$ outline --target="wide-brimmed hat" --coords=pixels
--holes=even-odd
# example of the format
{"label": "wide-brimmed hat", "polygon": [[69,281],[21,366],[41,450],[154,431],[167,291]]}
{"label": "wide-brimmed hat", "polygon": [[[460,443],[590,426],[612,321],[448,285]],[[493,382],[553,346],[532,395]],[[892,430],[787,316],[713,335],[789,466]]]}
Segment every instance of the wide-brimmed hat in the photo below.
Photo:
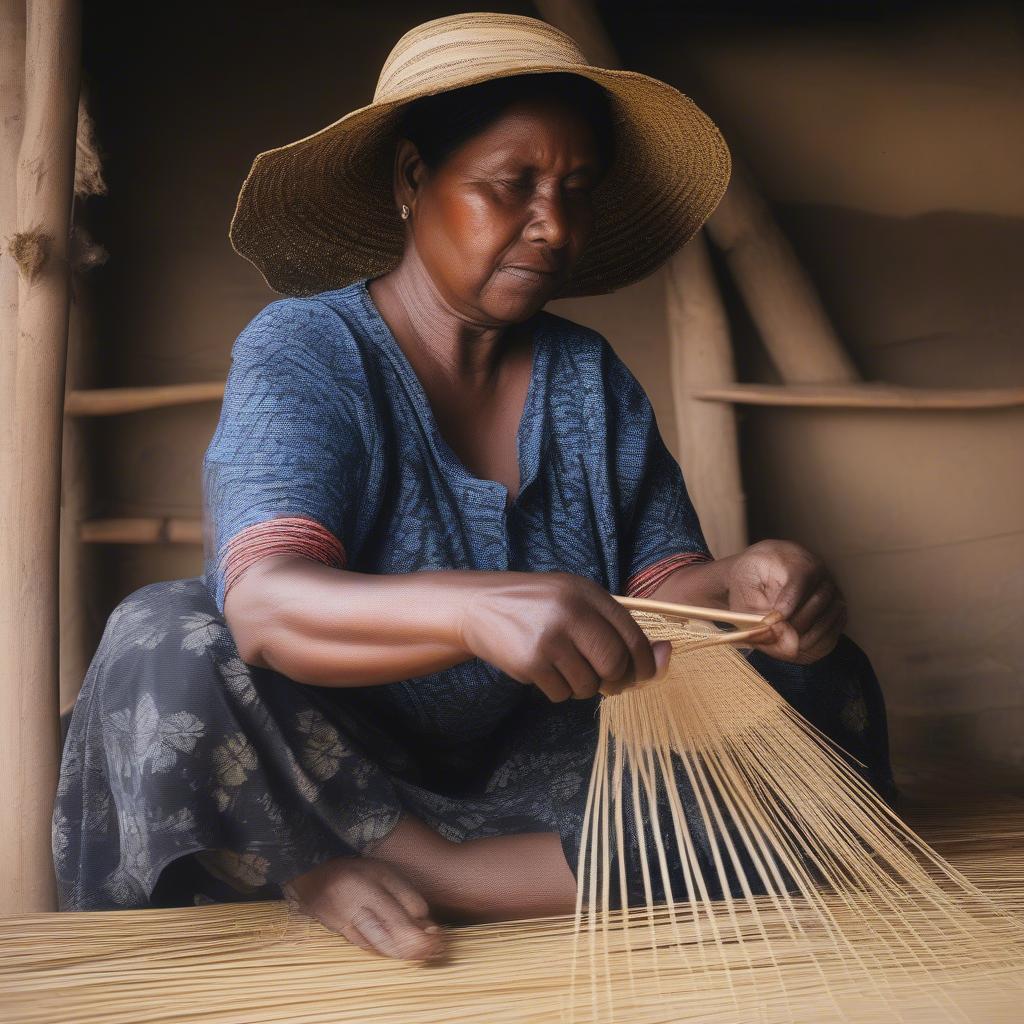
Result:
{"label": "wide-brimmed hat", "polygon": [[382,67],[372,103],[352,111],[311,135],[257,155],[241,189],[228,234],[233,248],[257,267],[270,287],[281,294],[310,295],[388,272],[398,264],[404,249],[404,223],[395,208],[392,181],[397,128],[405,105],[416,99],[492,79],[529,73],[560,72],[581,75],[602,86],[610,96],[616,148],[613,165],[593,191],[594,231],[558,298],[606,293],[649,275],[697,232],[722,199],[731,174],[730,152],[716,124],[688,97],[663,81],[634,71],[602,68],[590,64],[572,38],[543,20],[517,15],[474,11],[423,22],[400,37]]}

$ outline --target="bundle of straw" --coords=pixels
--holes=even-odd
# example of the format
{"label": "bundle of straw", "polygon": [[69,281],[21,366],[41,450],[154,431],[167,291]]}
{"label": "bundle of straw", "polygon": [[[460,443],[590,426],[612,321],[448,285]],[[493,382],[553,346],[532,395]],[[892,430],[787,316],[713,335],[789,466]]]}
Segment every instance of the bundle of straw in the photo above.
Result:
{"label": "bundle of straw", "polygon": [[[974,819],[948,821],[932,809],[930,825],[985,888],[979,888],[899,820],[824,736],[795,712],[712,627],[632,610],[651,639],[671,639],[674,651],[667,677],[603,700],[578,873],[576,915],[449,929],[447,958],[424,965],[369,954],[280,902],[153,910],[32,915],[0,921],[0,1020],[25,1024],[254,1024],[258,1022],[392,1024],[438,1024],[454,1020],[654,1024],[682,1022],[792,1024],[959,1021],[998,1024],[1020,1021],[1024,987],[1024,800],[973,804]],[[621,878],[619,851],[638,861],[645,905],[631,907],[623,895],[634,880]],[[692,791],[701,827],[691,829],[680,803],[682,790]],[[624,817],[640,824],[633,849],[625,851]],[[673,878],[682,876],[686,892],[672,893]],[[610,907],[615,885],[621,909]]]}
{"label": "bundle of straw", "polygon": [[[613,949],[628,962],[629,1001],[636,999],[638,975],[645,991],[658,993],[670,950],[685,965],[693,992],[727,990],[737,1015],[742,1002],[780,1000],[793,1019],[804,1019],[808,983],[826,1003],[813,1011],[846,1020],[963,1020],[1017,1019],[1024,988],[1024,927],[906,827],[831,741],[777,693],[740,653],[703,622],[675,623],[653,611],[630,610],[651,640],[670,639],[674,651],[666,678],[604,698],[577,871],[576,958],[586,949],[592,1019],[616,1019],[624,998],[612,975]],[[626,863],[639,862],[646,907],[630,910]],[[742,997],[735,987],[737,965],[752,993]],[[807,971],[793,975],[794,958],[806,962]],[[691,796],[689,820],[680,797]],[[656,904],[653,893],[659,883],[663,898]],[[614,890],[621,910],[611,909]],[[625,816],[635,830],[627,838]]]}

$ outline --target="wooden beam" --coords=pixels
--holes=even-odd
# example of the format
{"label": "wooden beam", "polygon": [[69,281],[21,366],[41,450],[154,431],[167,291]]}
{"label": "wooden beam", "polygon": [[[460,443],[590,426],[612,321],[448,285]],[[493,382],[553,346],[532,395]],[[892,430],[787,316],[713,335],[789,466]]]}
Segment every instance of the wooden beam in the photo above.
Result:
{"label": "wooden beam", "polygon": [[[16,188],[16,223],[10,224],[10,196],[4,202],[4,266],[17,266],[17,296],[13,304],[8,269],[4,273],[3,377],[0,386],[0,606],[0,799],[5,827],[0,835],[0,914],[11,915],[56,909],[56,893],[51,846],[51,822],[58,769],[59,735],[59,530],[62,428],[70,298],[69,250],[80,78],[80,11],[76,0],[2,0],[3,104],[19,93],[15,79],[22,61],[24,74],[23,126],[16,150],[16,177],[0,176],[0,189]],[[13,136],[7,120],[20,116],[17,108],[3,110],[4,170],[11,170]]]}
{"label": "wooden beam", "polygon": [[840,383],[856,381],[860,375],[831,324],[815,288],[767,205],[754,186],[749,172],[734,153],[732,177],[725,196],[705,226],[713,243],[723,252],[752,319],[779,374],[785,383]]}
{"label": "wooden beam", "polygon": [[691,393],[692,398],[703,402],[716,403],[793,407],[925,410],[977,410],[1024,406],[1024,387],[973,389],[954,389],[907,387],[878,382],[867,382],[858,385],[835,386],[744,384],[698,388]]}

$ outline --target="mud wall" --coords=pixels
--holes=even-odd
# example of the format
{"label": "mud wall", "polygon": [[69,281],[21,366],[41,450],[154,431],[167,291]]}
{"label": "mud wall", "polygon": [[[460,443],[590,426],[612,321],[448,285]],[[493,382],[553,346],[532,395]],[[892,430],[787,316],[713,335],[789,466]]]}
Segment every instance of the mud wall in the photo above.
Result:
{"label": "mud wall", "polygon": [[[769,18],[745,4],[688,7],[685,20],[672,4],[599,4],[628,66],[663,78],[694,97],[719,122],[732,148],[750,164],[865,377],[910,384],[964,386],[1024,383],[1024,298],[1018,284],[1024,240],[1024,123],[1024,64],[1021,27],[1008,6],[839,6],[833,16]],[[301,3],[179,4],[152,32],[126,43],[120,20],[94,6],[86,15],[84,59],[110,195],[89,200],[78,216],[111,257],[87,279],[94,360],[86,373],[91,386],[162,384],[223,378],[237,331],[274,295],[230,247],[226,234],[238,188],[256,152],[305,136],[370,99],[380,66],[397,36],[417,22],[479,5],[401,3],[367,6],[305,1]],[[1014,628],[1024,610],[1020,576],[1006,570],[1020,556],[1022,484],[1011,466],[1024,434],[1023,414],[858,414],[740,410],[752,539],[786,535],[826,556],[851,600],[850,632],[871,654],[890,700],[898,746],[941,743],[951,751],[1024,762],[1024,658]],[[89,426],[93,516],[199,515],[201,457],[218,415],[210,404],[97,420]],[[611,296],[551,303],[552,310],[602,329],[645,383],[670,447],[678,451],[669,383],[662,278],[657,275]],[[94,634],[119,598],[149,581],[199,573],[202,552],[187,545],[100,545],[90,552],[90,608]],[[742,380],[776,379],[722,266],[717,267],[730,307]],[[488,4],[487,9],[533,14],[530,4]]]}

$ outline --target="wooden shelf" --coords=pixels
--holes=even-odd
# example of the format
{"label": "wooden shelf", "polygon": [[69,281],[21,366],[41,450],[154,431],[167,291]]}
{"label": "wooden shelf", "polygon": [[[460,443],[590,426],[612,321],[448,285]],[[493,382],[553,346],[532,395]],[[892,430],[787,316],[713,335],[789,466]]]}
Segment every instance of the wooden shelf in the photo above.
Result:
{"label": "wooden shelf", "polygon": [[82,542],[93,543],[141,544],[146,543],[202,544],[202,522],[198,519],[175,517],[136,517],[87,520],[79,523],[79,537]]}
{"label": "wooden shelf", "polygon": [[219,401],[223,398],[225,383],[213,381],[161,386],[110,388],[71,391],[67,394],[64,409],[66,415],[78,417],[112,415],[212,401]]}
{"label": "wooden shelf", "polygon": [[1019,407],[1024,405],[1024,387],[973,389],[922,388],[867,382],[857,384],[819,385],[736,384],[718,387],[697,389],[691,393],[694,398],[705,401],[750,405],[794,407],[911,410],[974,410]]}

